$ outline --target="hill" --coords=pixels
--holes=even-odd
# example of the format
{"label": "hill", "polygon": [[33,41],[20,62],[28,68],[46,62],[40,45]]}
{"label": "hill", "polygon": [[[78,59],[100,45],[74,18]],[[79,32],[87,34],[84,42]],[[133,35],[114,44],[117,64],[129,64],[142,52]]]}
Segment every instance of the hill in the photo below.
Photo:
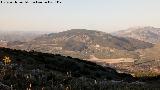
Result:
{"label": "hill", "polygon": [[160,41],[160,28],[150,27],[139,27],[135,28],[129,28],[129,29],[116,32],[113,33],[113,35],[121,37],[129,37],[135,39],[141,40],[146,42],[155,43],[159,43]]}
{"label": "hill", "polygon": [[[114,79],[118,79],[118,72],[117,74],[116,70],[109,68],[105,68],[92,62],[87,61],[78,59],[79,58],[74,58],[67,56],[62,56],[58,54],[54,55],[55,54],[50,54],[38,52],[31,51],[29,52],[25,51],[15,50],[4,48],[0,48],[0,59],[3,60],[4,56],[7,56],[11,58],[12,59],[12,63],[19,64],[23,65],[21,66],[29,65],[33,66],[32,65],[35,67],[27,67],[25,68],[33,69],[37,68],[38,69],[42,68],[50,70],[54,70],[65,73],[71,71],[73,76],[78,76],[78,77],[82,76],[86,76],[94,78],[106,78]],[[110,75],[110,74],[112,75],[108,77],[109,74]],[[40,66],[44,66],[45,67],[40,67]],[[106,76],[104,75],[107,75],[107,77]]]}
{"label": "hill", "polygon": [[39,89],[50,90],[78,90],[82,89],[89,90],[97,90],[101,89],[104,90],[109,89],[114,90],[112,89],[127,90],[132,90],[137,89],[142,90],[146,89],[151,90],[160,89],[159,84],[160,78],[159,76],[153,77],[137,77],[135,78],[128,74],[122,73],[118,73],[113,69],[109,67],[103,67],[92,62],[82,60],[75,58],[58,55],[43,53],[32,51],[29,52],[25,51],[15,50],[4,48],[0,48],[0,60],[11,60],[11,62],[4,63],[4,61],[0,61],[0,88],[4,90],[16,89],[17,90],[26,89],[41,90]]}
{"label": "hill", "polygon": [[33,50],[41,52],[50,53],[56,53],[68,56],[70,56],[85,59],[89,59],[92,54],[98,58],[107,59],[105,58],[110,58],[129,57],[137,57],[137,55],[133,54],[133,50],[141,49],[146,48],[152,47],[152,44],[129,38],[122,38],[114,36],[111,35],[104,32],[96,31],[92,30],[78,29],[72,29],[74,30],[70,30],[58,33],[54,33],[43,35],[40,37],[38,37],[33,40],[29,42],[18,44],[12,43],[8,44],[8,47],[11,48],[19,49],[24,50]]}
{"label": "hill", "polygon": [[[24,89],[28,87],[30,83],[31,84],[33,89],[40,89],[41,86],[51,88],[52,85],[56,86],[60,84],[65,85],[67,85],[75,80],[79,78],[85,79],[85,78],[92,81],[97,80],[105,80],[103,79],[110,80],[115,80],[119,81],[124,80],[133,80],[132,76],[128,74],[123,74],[117,73],[114,69],[107,67],[103,67],[92,62],[87,61],[78,59],[77,58],[67,57],[59,55],[55,55],[51,54],[36,52],[33,51],[29,52],[25,51],[15,50],[4,48],[0,48],[0,72],[1,70],[0,78],[0,82],[1,82],[0,86],[6,86],[10,88],[10,84],[11,85],[16,89]],[[3,63],[4,57],[6,57],[7,55],[8,59],[6,60],[11,60],[11,63]],[[49,90],[51,89],[46,89]]]}
{"label": "hill", "polygon": [[142,55],[144,57],[150,59],[156,59],[156,60],[160,59],[160,54],[159,56],[160,51],[159,47],[160,49],[160,44],[155,44],[154,47],[150,48],[147,48],[142,50],[138,50]]}

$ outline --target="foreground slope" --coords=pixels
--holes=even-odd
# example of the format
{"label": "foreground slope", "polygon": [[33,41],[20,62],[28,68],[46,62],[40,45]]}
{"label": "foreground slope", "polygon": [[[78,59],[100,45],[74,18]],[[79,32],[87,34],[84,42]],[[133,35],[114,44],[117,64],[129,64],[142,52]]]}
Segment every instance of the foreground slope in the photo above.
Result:
{"label": "foreground slope", "polygon": [[[24,66],[25,68],[30,70],[37,69],[42,69],[53,70],[58,71],[64,73],[68,72],[72,72],[72,75],[76,77],[84,76],[92,78],[98,78],[115,79],[121,79],[121,78],[120,74],[116,72],[117,71],[113,69],[108,67],[103,67],[92,62],[87,61],[78,59],[79,58],[74,58],[67,56],[63,56],[56,54],[57,55],[52,54],[37,52],[32,51],[30,52],[25,51],[15,50],[4,48],[0,48],[0,56],[1,60],[3,60],[4,56],[9,56],[11,58],[12,62],[12,63]],[[2,62],[4,61],[0,61]]]}
{"label": "foreground slope", "polygon": [[[75,82],[76,79],[85,79],[85,78],[92,81],[95,80],[105,80],[103,79],[110,80],[133,80],[133,77],[130,75],[117,73],[114,69],[107,67],[103,67],[94,63],[87,61],[82,60],[75,58],[67,57],[59,55],[47,54],[48,53],[33,52],[35,51],[29,52],[17,50],[13,50],[5,48],[0,48],[0,60],[1,58],[0,67],[0,72],[1,70],[0,77],[0,87],[3,87],[10,88],[10,85],[12,85],[12,88],[18,89],[24,89],[28,87],[32,84],[32,88],[37,90],[38,89],[42,88],[41,86],[45,87],[46,89],[44,90],[53,90],[54,86],[62,85],[63,86],[64,84],[64,89],[66,86],[67,88],[69,83]],[[5,56],[10,57],[11,63],[6,64],[8,63],[3,64],[3,61]],[[51,88],[49,89],[46,88]]]}
{"label": "foreground slope", "polygon": [[[75,58],[67,57],[59,55],[55,55],[51,54],[36,52],[33,51],[29,52],[4,48],[0,48],[0,57],[3,61],[5,56],[10,57],[11,63],[8,63],[4,64],[2,60],[0,63],[0,88],[4,90],[9,90],[13,89],[20,90],[24,90],[28,88],[30,89],[37,90],[42,90],[40,89],[47,90],[83,90],[81,89],[88,90],[104,90],[108,89],[115,90],[136,90],[134,89],[142,90],[146,89],[151,90],[159,89],[160,88],[158,84],[159,82],[159,75],[158,77],[150,78],[149,77],[145,78],[133,78],[131,75],[122,73],[117,73],[114,69],[107,67],[103,67],[91,62],[86,61]],[[137,81],[135,83],[135,80],[139,80]]]}

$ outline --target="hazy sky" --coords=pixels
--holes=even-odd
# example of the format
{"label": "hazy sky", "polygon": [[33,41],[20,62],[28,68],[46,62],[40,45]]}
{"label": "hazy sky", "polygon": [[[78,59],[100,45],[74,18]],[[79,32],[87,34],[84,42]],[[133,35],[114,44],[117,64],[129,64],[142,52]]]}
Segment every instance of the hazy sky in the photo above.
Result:
{"label": "hazy sky", "polygon": [[[71,29],[86,29],[99,30],[107,32],[124,29],[131,27],[138,26],[151,26],[160,27],[160,0],[61,0],[63,4],[47,4],[49,5],[42,4],[44,5],[38,4],[0,4],[0,30],[32,30],[38,30],[61,31]],[[14,1],[12,0],[5,0],[8,1]],[[34,0],[30,0],[28,1],[32,1]],[[41,0],[44,1],[46,0]]]}

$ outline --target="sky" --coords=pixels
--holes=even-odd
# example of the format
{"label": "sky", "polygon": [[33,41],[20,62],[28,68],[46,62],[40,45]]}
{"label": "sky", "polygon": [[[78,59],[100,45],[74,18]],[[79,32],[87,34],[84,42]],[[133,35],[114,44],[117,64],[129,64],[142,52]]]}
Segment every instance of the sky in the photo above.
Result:
{"label": "sky", "polygon": [[[82,29],[97,30],[107,32],[113,32],[113,31],[126,29],[131,27],[140,26],[147,26],[160,27],[160,0],[61,0],[62,4],[7,4],[0,4],[0,30],[17,31],[50,31],[57,32],[72,29]],[[16,0],[19,1],[26,1],[24,0]],[[5,0],[7,1],[12,1],[14,0]],[[30,1],[35,1],[33,0],[27,0]],[[44,0],[38,0],[41,1],[46,1]],[[54,0],[49,0],[52,1]]]}

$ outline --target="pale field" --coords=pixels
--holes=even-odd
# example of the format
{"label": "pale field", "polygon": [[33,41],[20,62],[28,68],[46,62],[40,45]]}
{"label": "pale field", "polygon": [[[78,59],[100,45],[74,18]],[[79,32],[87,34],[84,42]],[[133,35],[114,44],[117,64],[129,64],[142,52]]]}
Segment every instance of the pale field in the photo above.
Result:
{"label": "pale field", "polygon": [[132,63],[134,62],[134,59],[132,58],[123,58],[109,59],[102,59],[96,58],[96,57],[92,55],[90,59],[88,59],[88,61],[99,62],[108,63],[112,64],[117,63],[127,62]]}

